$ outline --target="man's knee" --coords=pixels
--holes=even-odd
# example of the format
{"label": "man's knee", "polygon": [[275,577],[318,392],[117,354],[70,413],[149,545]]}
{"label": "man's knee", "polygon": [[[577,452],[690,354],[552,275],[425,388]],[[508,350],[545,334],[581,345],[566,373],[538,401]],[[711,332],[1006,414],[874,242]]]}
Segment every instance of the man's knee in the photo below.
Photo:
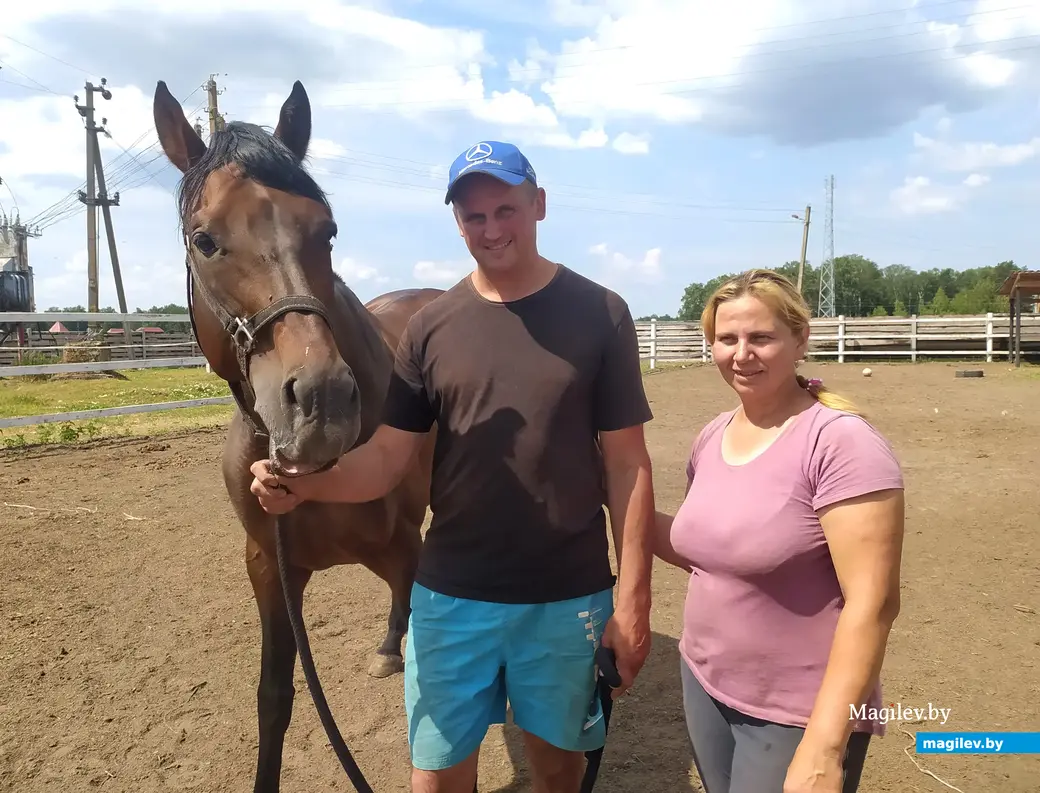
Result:
{"label": "man's knee", "polygon": [[586,764],[584,752],[567,751],[551,744],[533,734],[524,732],[525,750],[531,773],[534,793],[578,793]]}
{"label": "man's knee", "polygon": [[472,754],[460,763],[449,768],[432,771],[413,767],[411,783],[411,793],[473,793],[476,789],[476,781],[479,747]]}

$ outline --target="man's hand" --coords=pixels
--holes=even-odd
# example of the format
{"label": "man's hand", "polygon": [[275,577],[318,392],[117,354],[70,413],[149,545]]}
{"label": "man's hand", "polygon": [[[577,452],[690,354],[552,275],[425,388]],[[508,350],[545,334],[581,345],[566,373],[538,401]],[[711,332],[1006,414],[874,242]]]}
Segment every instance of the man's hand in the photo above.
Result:
{"label": "man's hand", "polygon": [[651,650],[651,635],[649,614],[643,611],[620,608],[606,624],[602,638],[602,645],[614,650],[618,671],[621,678],[621,685],[612,691],[612,698],[616,699],[625,694],[633,684]]}
{"label": "man's hand", "polygon": [[251,465],[250,470],[254,477],[250,487],[250,492],[257,497],[263,509],[270,514],[279,515],[289,512],[305,500],[289,490],[283,480],[273,473],[270,460],[264,459],[255,462]]}

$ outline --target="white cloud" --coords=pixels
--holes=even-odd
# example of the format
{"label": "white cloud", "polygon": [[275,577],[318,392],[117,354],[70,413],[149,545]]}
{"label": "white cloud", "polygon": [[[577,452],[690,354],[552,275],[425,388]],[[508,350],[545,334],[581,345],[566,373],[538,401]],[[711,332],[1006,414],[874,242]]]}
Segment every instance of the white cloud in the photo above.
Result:
{"label": "white cloud", "polygon": [[985,174],[974,173],[966,177],[963,184],[969,187],[979,187],[989,182],[991,178]]}
{"label": "white cloud", "polygon": [[996,41],[1035,34],[1040,31],[1040,5],[1034,3],[1009,3],[1004,0],[977,0],[974,10],[974,14],[964,21],[965,26],[970,26],[977,37],[983,41]]}
{"label": "white cloud", "polygon": [[361,282],[372,284],[385,285],[391,283],[394,279],[382,273],[376,268],[370,265],[363,264],[350,257],[344,257],[338,265],[334,265],[334,270],[339,273],[348,286],[354,286]]}
{"label": "white cloud", "polygon": [[[977,0],[973,17],[969,8],[954,12],[955,23],[929,21],[933,7],[915,2],[910,7],[887,0],[835,0],[824,7],[787,0],[753,0],[728,6],[684,0],[549,0],[550,15],[556,24],[585,34],[565,41],[551,60],[552,76],[540,84],[561,119],[587,119],[598,124],[638,118],[673,124],[700,124],[717,129],[765,134],[784,141],[826,140],[885,131],[908,121],[924,108],[974,94],[972,101],[1010,85],[1025,72],[1029,51],[1006,51],[1002,39],[1040,32],[1040,5],[1023,15],[1000,0]],[[889,86],[869,102],[845,100],[878,83]],[[545,58],[536,62],[538,75],[546,70]],[[518,63],[513,69],[513,80],[521,80]]]}
{"label": "white cloud", "polygon": [[623,154],[647,154],[649,151],[649,135],[637,135],[626,132],[622,132],[614,138],[612,146],[615,150]]}
{"label": "white cloud", "polygon": [[308,149],[308,158],[313,159],[318,159],[339,158],[345,156],[348,150],[341,144],[336,141],[330,139],[317,137],[312,137]]}
{"label": "white cloud", "polygon": [[645,283],[651,283],[659,281],[662,275],[661,255],[663,251],[658,247],[647,250],[640,258],[632,258],[618,251],[612,251],[606,243],[599,243],[589,248],[589,253],[600,259],[603,265],[603,277],[605,282],[615,283],[621,281],[635,281]]}
{"label": "white cloud", "polygon": [[510,60],[507,67],[510,81],[519,84],[525,88],[530,88],[542,80],[548,78],[550,74],[545,64],[551,59],[550,53],[532,40],[527,43],[527,52],[525,62],[521,63],[515,58]]}
{"label": "white cloud", "polygon": [[416,263],[413,269],[413,276],[419,283],[428,284],[449,285],[458,282],[473,269],[469,265],[454,261],[438,262],[427,260],[423,260]]}
{"label": "white cloud", "polygon": [[[36,95],[21,100],[0,99],[0,119],[19,119],[19,124],[4,124],[3,141],[5,145],[0,151],[0,174],[12,182],[31,176],[67,176],[85,179],[85,144],[82,119],[71,97]],[[153,142],[157,143],[152,116],[152,99],[134,85],[109,85],[113,99],[106,101],[95,94],[95,119],[99,125],[106,116],[109,120],[105,127],[111,136],[98,136],[103,162],[118,158],[125,153],[122,147],[139,150]],[[135,147],[134,142],[143,132],[147,135]],[[190,103],[183,108],[187,114],[194,105]],[[85,103],[82,89],[79,93],[80,104]],[[23,216],[28,209],[23,203]]]}
{"label": "white cloud", "polygon": [[[215,5],[203,0],[187,0],[176,5],[177,25],[194,19],[203,27],[218,17],[248,12],[250,24],[262,30],[269,29],[276,40],[289,40],[321,61],[300,68],[312,102],[317,108],[394,115],[426,124],[452,113],[464,113],[474,119],[507,130],[531,144],[568,148],[607,145],[590,143],[596,129],[582,133],[564,126],[552,107],[519,90],[489,90],[483,71],[497,61],[487,50],[483,31],[427,24],[362,4],[333,0],[308,0],[287,19],[284,4],[263,0],[257,3],[233,0]],[[243,60],[232,78],[236,98],[228,103],[232,114],[243,105],[245,94],[253,95],[249,116],[273,119],[286,94],[281,88],[272,91],[274,80],[250,75]],[[32,34],[32,26],[57,23],[81,10],[67,0],[18,8],[5,23],[5,30],[42,49],[50,48]],[[134,0],[102,0],[89,11],[93,21],[133,14],[151,29],[163,29],[173,11],[157,6],[146,11]],[[549,55],[534,41],[529,42],[527,64],[510,63],[510,71],[526,87],[542,78],[539,64]],[[40,58],[30,50],[0,39],[0,58],[30,71]],[[179,93],[170,76],[170,88]]]}
{"label": "white cloud", "polygon": [[907,215],[932,214],[953,211],[960,205],[960,200],[956,191],[952,188],[934,185],[927,176],[906,177],[902,186],[891,191],[890,198],[896,208]]}
{"label": "white cloud", "polygon": [[1040,135],[1024,143],[1002,145],[994,142],[962,142],[958,143],[934,139],[914,132],[914,146],[925,154],[927,158],[940,168],[949,171],[976,171],[990,168],[1016,166],[1034,158],[1040,151]]}

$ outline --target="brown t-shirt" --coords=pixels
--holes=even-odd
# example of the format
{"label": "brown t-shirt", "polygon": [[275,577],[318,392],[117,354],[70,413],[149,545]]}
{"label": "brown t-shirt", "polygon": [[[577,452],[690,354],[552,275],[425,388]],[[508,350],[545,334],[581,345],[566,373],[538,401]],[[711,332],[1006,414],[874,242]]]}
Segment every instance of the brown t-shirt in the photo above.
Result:
{"label": "brown t-shirt", "polygon": [[533,603],[563,600],[604,590],[614,585],[606,534],[605,483],[597,433],[646,423],[653,417],[643,387],[635,326],[625,301],[613,292],[561,265],[550,284],[530,296],[506,304],[481,298],[467,278],[412,316],[401,341],[386,402],[384,423],[406,431],[423,432],[438,424],[431,497],[433,520],[420,559],[417,580],[422,586],[451,596],[496,602]]}

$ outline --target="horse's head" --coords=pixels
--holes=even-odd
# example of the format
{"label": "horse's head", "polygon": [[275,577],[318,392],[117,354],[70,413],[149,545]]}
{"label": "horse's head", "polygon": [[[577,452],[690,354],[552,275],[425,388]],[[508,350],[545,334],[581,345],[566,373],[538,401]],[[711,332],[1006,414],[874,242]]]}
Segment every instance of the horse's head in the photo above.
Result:
{"label": "horse's head", "polygon": [[[327,307],[334,304],[335,278],[331,262],[331,242],[337,230],[326,196],[302,166],[311,137],[311,110],[303,86],[297,81],[283,106],[273,136],[253,125],[234,121],[215,134],[207,146],[188,122],[179,103],[160,80],[154,93],[153,112],[158,138],[169,161],[184,174],[177,196],[189,270],[189,302],[200,346],[214,371],[243,393],[247,414],[250,401],[269,437],[269,454],[288,474],[310,472],[334,460],[354,444],[360,433],[360,395],[352,372],[339,353]],[[205,298],[193,302],[193,293]]]}

